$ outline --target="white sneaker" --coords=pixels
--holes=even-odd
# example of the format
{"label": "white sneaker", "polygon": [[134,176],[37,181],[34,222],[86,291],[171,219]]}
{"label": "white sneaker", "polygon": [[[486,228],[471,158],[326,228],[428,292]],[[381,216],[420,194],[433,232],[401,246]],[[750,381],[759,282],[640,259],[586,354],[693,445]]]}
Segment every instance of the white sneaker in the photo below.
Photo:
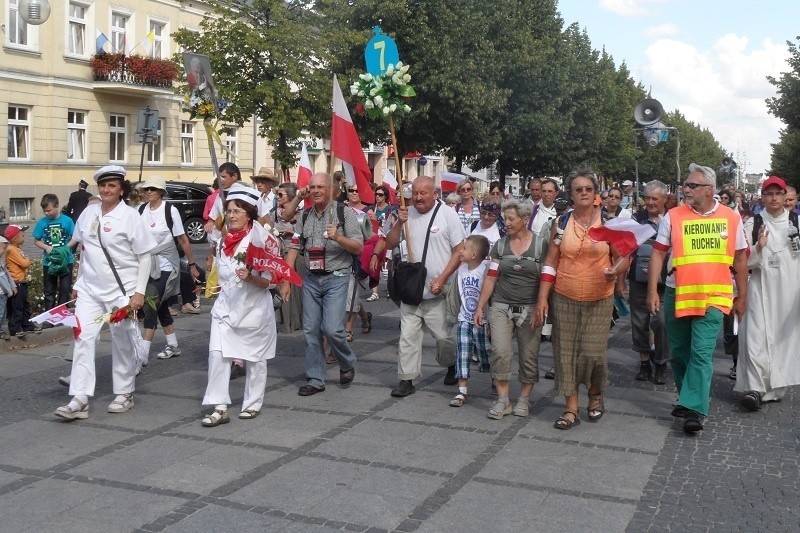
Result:
{"label": "white sneaker", "polygon": [[180,348],[176,345],[177,346],[166,345],[162,351],[157,354],[157,359],[168,359],[174,357],[180,356],[182,352]]}
{"label": "white sneaker", "polygon": [[134,402],[131,394],[127,394],[123,395],[117,395],[107,409],[107,412],[112,413],[123,413],[129,410],[134,406]]}

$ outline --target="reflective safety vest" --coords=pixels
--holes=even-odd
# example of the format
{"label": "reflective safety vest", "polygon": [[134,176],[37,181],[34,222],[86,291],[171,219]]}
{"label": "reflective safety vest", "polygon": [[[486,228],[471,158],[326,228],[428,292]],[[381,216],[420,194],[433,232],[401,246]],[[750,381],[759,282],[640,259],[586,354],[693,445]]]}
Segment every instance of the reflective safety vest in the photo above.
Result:
{"label": "reflective safety vest", "polygon": [[731,310],[733,303],[733,286],[731,268],[733,264],[737,237],[742,230],[740,217],[731,209],[721,205],[710,216],[701,216],[684,204],[669,211],[671,226],[672,264],[675,271],[675,317],[704,316],[709,307],[717,308],[727,314]]}

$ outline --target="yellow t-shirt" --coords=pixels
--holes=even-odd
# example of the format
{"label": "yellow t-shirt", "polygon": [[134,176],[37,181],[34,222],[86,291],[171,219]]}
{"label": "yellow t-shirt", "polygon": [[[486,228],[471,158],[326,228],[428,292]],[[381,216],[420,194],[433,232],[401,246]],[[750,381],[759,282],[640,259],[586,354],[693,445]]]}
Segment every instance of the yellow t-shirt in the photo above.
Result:
{"label": "yellow t-shirt", "polygon": [[6,266],[13,280],[18,283],[26,281],[27,275],[27,270],[31,264],[31,260],[25,256],[21,249],[17,245],[9,244],[6,254]]}

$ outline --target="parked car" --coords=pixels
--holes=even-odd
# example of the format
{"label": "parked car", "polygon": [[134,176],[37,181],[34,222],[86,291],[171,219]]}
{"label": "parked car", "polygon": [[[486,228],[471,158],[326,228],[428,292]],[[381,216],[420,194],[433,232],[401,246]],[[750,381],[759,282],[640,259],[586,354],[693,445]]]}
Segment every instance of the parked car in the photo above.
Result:
{"label": "parked car", "polygon": [[211,188],[207,185],[200,183],[188,182],[166,181],[167,190],[166,201],[177,208],[183,222],[186,234],[190,242],[194,244],[205,242],[207,237],[204,227],[203,212],[206,201],[211,192]]}

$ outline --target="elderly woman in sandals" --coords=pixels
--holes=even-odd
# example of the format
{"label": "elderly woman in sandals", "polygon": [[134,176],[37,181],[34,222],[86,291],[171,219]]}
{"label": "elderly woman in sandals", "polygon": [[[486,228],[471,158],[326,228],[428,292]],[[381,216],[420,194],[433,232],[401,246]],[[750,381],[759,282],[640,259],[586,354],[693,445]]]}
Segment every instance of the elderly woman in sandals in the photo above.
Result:
{"label": "elderly woman in sandals", "polygon": [[[67,420],[88,419],[88,398],[94,395],[96,382],[95,351],[104,322],[103,317],[116,308],[128,308],[131,313],[142,309],[151,265],[151,251],[157,243],[136,210],[126,205],[123,201],[132,189],[130,182],[125,179],[126,171],[123,167],[113,165],[100,168],[94,175],[101,199],[100,203],[88,206],[77,220],[73,240],[81,245],[82,255],[78,276],[73,291],[73,297],[77,297],[75,310],[81,329],[75,340],[69,393],[74,397],[68,404],[57,408],[54,415]],[[106,410],[110,413],[124,413],[134,406],[135,377],[141,367],[143,352],[142,339],[136,320],[128,318],[110,324],[113,391],[116,396]]]}
{"label": "elderly woman in sandals", "polygon": [[249,243],[261,241],[261,247],[267,235],[266,230],[258,224],[257,204],[260,194],[255,190],[240,184],[234,184],[227,193],[224,202],[227,231],[218,248],[215,259],[219,277],[219,294],[211,311],[208,384],[202,404],[214,406],[214,410],[200,421],[203,426],[212,427],[230,422],[227,407],[231,403],[229,388],[232,358],[244,359],[246,366],[246,379],[243,403],[239,419],[253,419],[259,414],[264,398],[267,375],[267,360],[275,357],[276,341],[276,322],[269,288],[271,275],[247,269],[245,259]]}
{"label": "elderly woman in sandals", "polygon": [[[536,325],[542,325],[550,312],[553,318],[553,344],[557,390],[565,396],[566,410],[553,426],[558,429],[567,430],[580,423],[578,386],[583,383],[588,389],[587,417],[593,423],[604,415],[603,389],[607,386],[608,376],[607,342],[612,313],[615,283],[621,283],[628,266],[627,258],[620,260],[606,242],[595,242],[588,236],[589,228],[602,225],[601,208],[593,205],[599,186],[593,170],[583,169],[571,173],[567,179],[567,189],[575,209],[558,217],[553,225],[550,243],[542,268],[535,320]],[[548,304],[553,287],[552,308]]]}

